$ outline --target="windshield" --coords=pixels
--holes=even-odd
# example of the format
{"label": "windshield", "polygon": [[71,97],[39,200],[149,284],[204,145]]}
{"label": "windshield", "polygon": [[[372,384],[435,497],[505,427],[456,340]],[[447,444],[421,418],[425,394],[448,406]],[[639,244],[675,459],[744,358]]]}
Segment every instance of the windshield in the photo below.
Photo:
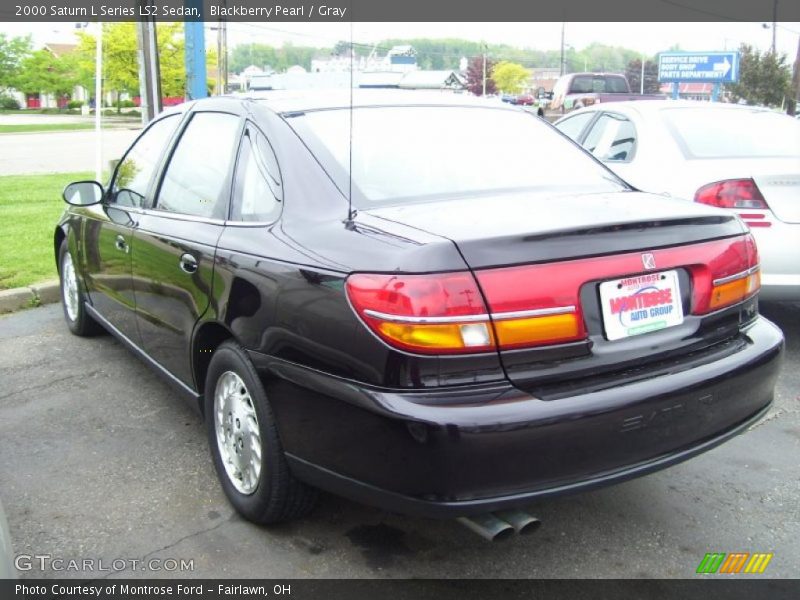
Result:
{"label": "windshield", "polygon": [[705,159],[712,158],[800,157],[800,122],[785,115],[762,110],[690,108],[669,108],[662,111],[671,131],[687,158]]}
{"label": "windshield", "polygon": [[[353,199],[356,204],[369,205],[401,202],[433,197],[459,196],[539,189],[551,190],[555,193],[600,193],[627,189],[621,181],[568,140],[536,117],[522,111],[489,108],[412,106],[399,107],[357,108],[352,111],[352,137]],[[289,121],[346,195],[349,188],[350,138],[350,110],[339,109],[308,112]]]}
{"label": "windshield", "polygon": [[582,75],[580,76],[575,76],[572,82],[571,89],[571,93],[629,93],[626,79],[619,76],[600,76]]}

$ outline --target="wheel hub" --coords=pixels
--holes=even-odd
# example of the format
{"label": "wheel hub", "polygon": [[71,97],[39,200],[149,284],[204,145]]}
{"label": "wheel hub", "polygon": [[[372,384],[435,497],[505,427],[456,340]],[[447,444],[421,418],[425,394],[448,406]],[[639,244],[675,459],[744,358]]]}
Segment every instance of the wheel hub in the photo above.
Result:
{"label": "wheel hub", "polygon": [[229,480],[240,493],[248,495],[254,492],[259,483],[262,465],[260,431],[257,417],[252,399],[242,379],[235,372],[226,371],[218,380],[215,391],[214,402],[214,412],[217,446]]}

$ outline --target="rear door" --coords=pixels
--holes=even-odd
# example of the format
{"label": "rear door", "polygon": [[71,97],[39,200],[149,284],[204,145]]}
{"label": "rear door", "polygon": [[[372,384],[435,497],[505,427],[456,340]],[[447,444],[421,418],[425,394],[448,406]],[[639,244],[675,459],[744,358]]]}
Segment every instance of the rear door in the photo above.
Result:
{"label": "rear door", "polygon": [[191,371],[191,336],[195,324],[208,308],[212,292],[215,249],[227,216],[234,156],[241,134],[242,120],[238,115],[224,112],[197,112],[192,114],[181,134],[163,171],[152,208],[142,215],[134,237],[132,270],[136,300],[136,313],[144,349],[152,358],[187,385],[193,386]]}
{"label": "rear door", "polygon": [[155,174],[164,149],[180,121],[180,115],[174,114],[155,121],[136,141],[125,155],[117,168],[103,203],[87,213],[83,235],[85,247],[85,263],[83,267],[87,288],[94,308],[126,337],[138,344],[140,340],[134,314],[134,298],[131,274],[131,247],[133,232],[138,222],[142,207],[146,205]]}

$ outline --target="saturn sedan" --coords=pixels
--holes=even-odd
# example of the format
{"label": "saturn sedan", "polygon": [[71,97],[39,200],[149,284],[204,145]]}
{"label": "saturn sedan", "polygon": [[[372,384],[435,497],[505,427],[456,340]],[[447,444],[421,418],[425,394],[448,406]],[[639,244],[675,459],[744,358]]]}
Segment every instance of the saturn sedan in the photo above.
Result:
{"label": "saturn sedan", "polygon": [[684,101],[612,102],[584,109],[558,121],[556,127],[583,146],[629,183],[641,190],[669,195],[731,210],[743,219],[756,239],[761,257],[762,299],[800,300],[800,146],[800,121],[765,109],[727,104]]}
{"label": "saturn sedan", "polygon": [[108,183],[74,182],[63,191],[68,207],[53,232],[67,325],[78,336],[106,329],[184,394],[204,416],[216,471],[229,501],[249,520],[267,524],[300,517],[312,508],[318,488],[397,512],[436,517],[466,517],[477,527],[498,522],[494,511],[520,508],[537,498],[594,488],[652,472],[704,452],[745,430],[769,411],[783,346],[782,332],[758,314],[760,259],[752,235],[738,217],[720,209],[637,192],[544,121],[516,107],[458,96],[397,92],[347,95],[210,99],[187,104],[158,116],[129,148]]}

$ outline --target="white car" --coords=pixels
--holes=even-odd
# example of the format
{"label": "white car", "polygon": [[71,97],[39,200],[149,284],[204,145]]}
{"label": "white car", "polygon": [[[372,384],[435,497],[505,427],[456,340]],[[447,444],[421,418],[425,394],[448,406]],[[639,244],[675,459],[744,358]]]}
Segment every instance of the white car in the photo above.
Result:
{"label": "white car", "polygon": [[604,104],[579,110],[557,121],[555,126],[590,152],[630,184],[639,189],[734,210],[750,228],[757,241],[761,260],[761,299],[800,300],[800,122],[788,116],[764,109],[728,104],[688,101],[646,101]]}

